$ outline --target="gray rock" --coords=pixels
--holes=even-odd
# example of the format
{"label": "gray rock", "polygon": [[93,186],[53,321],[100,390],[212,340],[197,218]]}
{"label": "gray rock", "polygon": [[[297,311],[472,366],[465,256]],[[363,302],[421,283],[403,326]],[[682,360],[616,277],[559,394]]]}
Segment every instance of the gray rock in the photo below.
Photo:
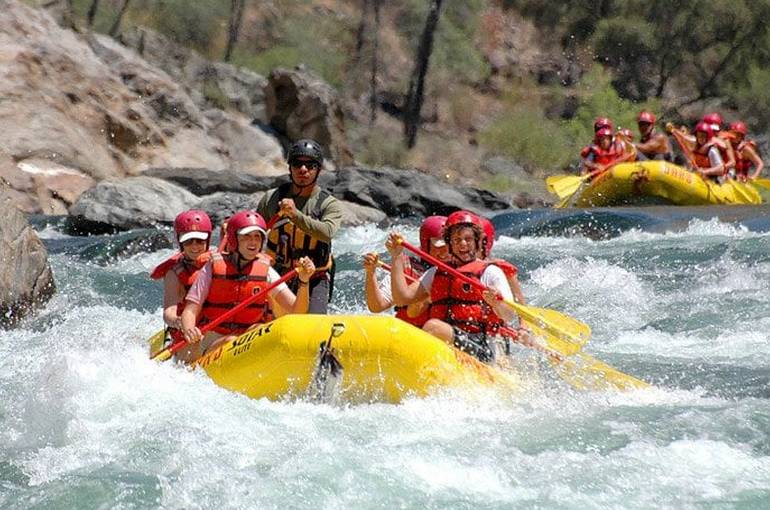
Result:
{"label": "gray rock", "polygon": [[341,200],[340,202],[342,207],[343,215],[342,223],[345,225],[359,225],[367,223],[379,223],[384,221],[388,218],[386,214],[380,210],[370,207],[365,206],[352,202]]}
{"label": "gray rock", "polygon": [[0,197],[0,215],[4,219],[0,223],[0,293],[0,327],[9,327],[14,325],[22,318],[49,299],[55,290],[52,272],[47,259],[47,250],[21,213],[14,206],[6,194]]}
{"label": "gray rock", "polygon": [[207,212],[214,224],[219,224],[236,212],[248,209],[255,209],[264,192],[258,192],[247,194],[243,193],[223,192],[218,192],[202,198],[197,207]]}
{"label": "gray rock", "polygon": [[159,223],[171,224],[178,213],[187,209],[198,207],[200,201],[198,197],[181,187],[163,180],[144,176],[103,181],[83,194],[70,209],[73,225],[81,224],[83,229],[88,230],[88,222],[116,227],[123,230],[135,228],[149,227]]}
{"label": "gray rock", "polygon": [[304,138],[312,138],[324,147],[327,157],[338,167],[353,164],[352,152],[347,145],[343,113],[335,90],[315,74],[300,66],[293,70],[278,68],[271,71],[265,91],[266,103],[266,111],[269,123],[278,131],[293,141]]}
{"label": "gray rock", "polygon": [[178,168],[152,168],[145,171],[143,175],[162,179],[176,184],[199,196],[209,195],[220,192],[232,192],[240,194],[247,194],[270,189],[287,180],[286,175],[280,176],[258,176],[233,170],[212,170],[204,168]]}
{"label": "gray rock", "polygon": [[414,170],[407,170],[390,168],[372,169],[357,167],[346,167],[334,173],[323,173],[319,182],[338,198],[380,210],[389,216],[425,216],[433,214],[446,214],[459,209],[465,209],[487,215],[490,211],[511,208],[511,202],[503,196],[488,191],[451,185],[431,175]]}

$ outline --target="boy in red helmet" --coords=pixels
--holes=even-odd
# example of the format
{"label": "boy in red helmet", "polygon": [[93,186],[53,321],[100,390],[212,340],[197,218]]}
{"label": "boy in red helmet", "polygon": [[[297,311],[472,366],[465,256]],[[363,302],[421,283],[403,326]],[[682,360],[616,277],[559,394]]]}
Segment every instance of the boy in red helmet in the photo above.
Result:
{"label": "boy in red helmet", "polygon": [[581,152],[582,162],[581,171],[581,175],[592,173],[600,173],[620,160],[623,155],[618,150],[613,138],[613,131],[609,128],[605,127],[599,129],[595,134],[594,143],[584,148]]}
{"label": "boy in red helmet", "polygon": [[181,340],[181,314],[184,307],[184,297],[195,281],[201,268],[207,263],[210,258],[209,244],[212,231],[212,224],[208,215],[203,210],[189,210],[181,213],[175,218],[174,229],[180,251],[157,266],[151,273],[151,278],[156,280],[163,279],[164,283],[163,315],[164,321],[172,338],[176,340]]}
{"label": "boy in red helmet", "polygon": [[[376,253],[369,253],[364,256],[363,264],[366,272],[365,281],[365,286],[367,305],[370,311],[374,313],[379,313],[390,308],[393,304],[390,278],[386,278],[378,284],[375,276],[378,258]],[[447,247],[443,237],[443,228],[446,221],[446,216],[429,216],[422,223],[420,229],[420,246],[423,251],[445,262],[449,259]],[[396,306],[396,317],[422,329],[428,318],[429,298],[406,306]],[[425,271],[427,266],[417,259],[413,259],[404,254],[404,271],[407,276],[418,280]]]}
{"label": "boy in red helmet", "polygon": [[728,177],[729,165],[728,167],[729,156],[727,150],[727,144],[723,139],[716,137],[711,124],[701,121],[696,126],[694,131],[695,141],[692,153],[695,166],[694,170],[703,177],[711,179],[721,183]]}
{"label": "boy in red helmet", "polygon": [[310,258],[304,256],[298,260],[297,268],[299,284],[296,297],[286,284],[282,284],[269,292],[265,299],[251,305],[203,336],[199,328],[214,320],[280,278],[279,274],[271,267],[271,259],[262,253],[267,233],[267,227],[263,218],[255,212],[247,210],[236,213],[228,222],[227,233],[227,252],[214,254],[200,272],[198,277],[185,298],[186,303],[181,320],[184,337],[190,344],[187,350],[179,357],[186,361],[195,359],[254,326],[270,320],[269,309],[276,310],[278,314],[289,313],[307,313],[309,301],[309,280],[316,268]]}
{"label": "boy in red helmet", "polygon": [[407,305],[429,297],[431,301],[430,318],[423,327],[425,331],[485,362],[493,362],[496,357],[495,337],[503,334],[502,329],[506,323],[516,318],[516,314],[496,296],[511,301],[513,296],[504,271],[491,262],[482,260],[483,252],[482,241],[484,237],[483,226],[476,215],[467,211],[458,211],[449,216],[445,225],[444,238],[452,258],[450,264],[456,267],[458,271],[478,279],[489,289],[482,292],[447,273],[434,267],[425,272],[418,282],[409,285],[405,280],[400,233],[391,233],[385,244],[393,259],[392,281],[393,299],[396,304]]}
{"label": "boy in red helmet", "polygon": [[634,144],[637,151],[637,160],[656,160],[673,161],[673,151],[669,140],[665,133],[658,132],[655,127],[656,118],[654,114],[646,111],[641,111],[637,118],[637,123],[641,137],[639,143]]}

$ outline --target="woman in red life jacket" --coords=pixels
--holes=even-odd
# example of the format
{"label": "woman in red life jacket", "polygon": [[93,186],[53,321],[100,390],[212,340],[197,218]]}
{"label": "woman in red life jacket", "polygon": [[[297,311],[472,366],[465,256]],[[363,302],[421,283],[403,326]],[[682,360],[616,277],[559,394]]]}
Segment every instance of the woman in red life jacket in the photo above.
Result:
{"label": "woman in red life jacket", "polygon": [[665,133],[658,132],[655,127],[656,118],[654,114],[646,111],[641,111],[637,118],[637,124],[641,137],[639,143],[634,144],[637,151],[637,160],[656,160],[673,161],[673,151],[669,140]]}
{"label": "woman in red life jacket", "polygon": [[695,139],[694,148],[692,152],[695,167],[693,170],[705,178],[709,178],[722,183],[726,177],[727,169],[727,150],[725,141],[719,138],[715,137],[711,125],[701,120],[696,126],[694,131]]}
{"label": "woman in red life jacket", "polygon": [[[364,266],[366,270],[365,288],[368,308],[372,313],[378,313],[390,308],[393,304],[390,277],[377,284],[375,273],[377,262],[377,254],[369,253],[364,256]],[[423,221],[419,232],[421,249],[442,261],[448,261],[448,250],[443,237],[443,228],[446,220],[446,216],[429,216]],[[429,298],[406,306],[396,306],[396,317],[421,328],[428,319]],[[410,258],[404,254],[404,259],[405,274],[416,280],[424,273],[426,266],[419,260]]]}
{"label": "woman in red life jacket", "polygon": [[190,344],[188,352],[183,356],[183,360],[193,360],[234,337],[241,334],[256,325],[270,320],[269,308],[280,313],[307,313],[309,301],[308,283],[316,267],[308,257],[299,258],[297,268],[299,285],[296,297],[285,283],[270,291],[264,299],[252,304],[202,337],[199,327],[209,323],[280,278],[277,272],[271,267],[271,259],[262,252],[267,234],[267,227],[263,218],[252,210],[237,212],[228,222],[227,233],[227,252],[213,254],[210,260],[202,270],[186,297],[186,305],[182,315],[182,330],[186,339]]}
{"label": "woman in red life jacket", "polygon": [[150,275],[152,279],[163,279],[164,283],[163,315],[164,321],[170,330],[171,337],[177,340],[182,339],[181,331],[181,314],[184,307],[184,298],[197,277],[200,269],[210,260],[209,244],[212,231],[212,224],[210,218],[203,210],[190,210],[181,213],[175,218],[174,228],[180,251],[157,266]]}
{"label": "woman in red life jacket", "polygon": [[724,150],[720,149],[723,153],[723,158],[725,165],[725,176],[733,177],[736,166],[737,158],[733,147],[730,142],[733,136],[731,132],[722,130],[723,122],[723,118],[719,113],[713,112],[703,116],[702,121],[711,126],[714,137],[722,141],[725,148]]}
{"label": "woman in red life jacket", "polygon": [[613,133],[611,129],[607,128],[601,128],[595,134],[594,143],[581,151],[581,156],[583,157],[581,173],[583,175],[590,173],[600,173],[619,160],[621,155],[618,151],[613,139]]}
{"label": "woman in red life jacket", "polygon": [[[761,173],[764,167],[763,161],[759,155],[754,141],[745,138],[748,132],[746,124],[740,121],[731,124],[729,130],[732,136],[730,140],[736,156],[736,178],[744,182],[748,179],[756,179]],[[754,171],[750,172],[753,165]]]}
{"label": "woman in red life jacket", "polygon": [[476,215],[467,211],[457,211],[449,216],[445,225],[444,238],[448,245],[451,258],[450,264],[456,267],[458,271],[480,280],[489,290],[482,291],[434,267],[428,269],[418,282],[408,284],[405,279],[400,234],[394,232],[389,235],[386,246],[393,260],[392,279],[393,298],[396,303],[410,304],[429,297],[431,301],[430,316],[423,329],[444,341],[474,356],[482,362],[491,362],[495,360],[496,352],[494,338],[502,333],[501,328],[509,321],[516,317],[515,313],[496,296],[500,295],[505,300],[513,300],[513,295],[502,268],[482,259],[483,226]]}

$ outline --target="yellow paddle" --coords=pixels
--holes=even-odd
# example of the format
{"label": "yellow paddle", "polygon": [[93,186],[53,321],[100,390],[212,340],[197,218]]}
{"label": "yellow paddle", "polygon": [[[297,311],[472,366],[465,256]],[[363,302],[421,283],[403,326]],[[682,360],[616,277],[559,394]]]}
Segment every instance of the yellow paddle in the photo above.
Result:
{"label": "yellow paddle", "polygon": [[593,174],[586,174],[581,176],[571,175],[553,175],[546,178],[546,183],[548,191],[557,195],[561,199],[567,198],[575,193],[579,188],[583,182],[591,178]]}
{"label": "yellow paddle", "polygon": [[[544,338],[547,345],[536,347],[550,354],[550,361],[561,378],[576,389],[600,391],[611,389],[624,391],[649,387],[649,384],[634,377],[619,371],[583,352],[578,352],[590,335],[590,328],[583,323],[553,310],[525,306],[508,300],[502,301],[516,310],[525,324],[532,332],[535,338]],[[482,283],[461,273],[421,250],[402,240],[402,245],[428,262],[473,286],[486,289]],[[578,337],[565,335],[566,331]]]}

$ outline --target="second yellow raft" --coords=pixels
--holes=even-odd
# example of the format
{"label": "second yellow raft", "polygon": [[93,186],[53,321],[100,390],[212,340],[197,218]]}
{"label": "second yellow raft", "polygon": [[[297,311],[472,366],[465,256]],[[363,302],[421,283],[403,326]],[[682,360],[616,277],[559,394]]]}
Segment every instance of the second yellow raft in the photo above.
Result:
{"label": "second yellow raft", "polygon": [[728,204],[754,205],[762,203],[762,198],[752,185],[734,181],[718,184],[712,181],[703,179],[697,174],[677,165],[663,161],[642,161],[640,162],[618,164],[584,185],[572,196],[559,203],[556,207],[598,207],[624,205],[636,205],[648,202],[667,203],[677,205],[695,205]]}

